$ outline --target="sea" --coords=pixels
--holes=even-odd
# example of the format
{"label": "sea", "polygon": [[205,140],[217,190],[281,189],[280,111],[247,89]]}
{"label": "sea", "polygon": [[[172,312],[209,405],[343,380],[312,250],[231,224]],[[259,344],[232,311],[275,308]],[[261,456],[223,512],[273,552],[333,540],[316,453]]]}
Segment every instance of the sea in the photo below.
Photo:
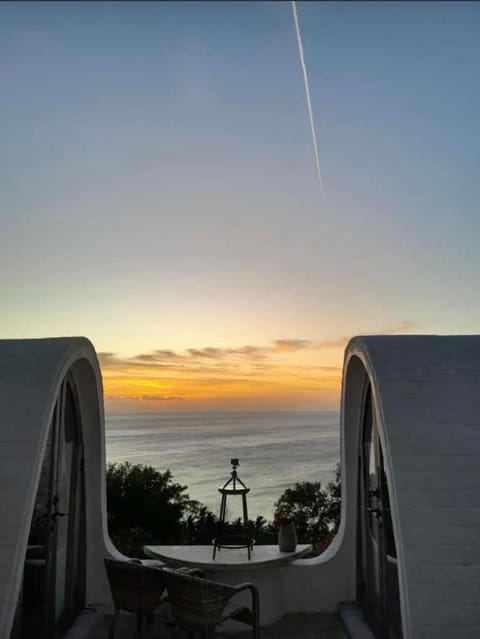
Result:
{"label": "sea", "polygon": [[[198,500],[218,515],[220,496],[217,488],[229,480],[231,469],[230,458],[239,458],[238,476],[250,489],[248,496],[248,512],[250,519],[260,515],[272,520],[275,502],[286,489],[301,481],[321,481],[324,485],[333,479],[336,465],[339,460],[339,412],[298,411],[294,412],[229,412],[201,413],[106,414],[106,448],[107,462],[128,462],[153,466],[163,472],[170,468],[174,482],[186,486],[190,498]],[[229,516],[233,518],[240,515],[240,498],[230,497],[227,502]]]}

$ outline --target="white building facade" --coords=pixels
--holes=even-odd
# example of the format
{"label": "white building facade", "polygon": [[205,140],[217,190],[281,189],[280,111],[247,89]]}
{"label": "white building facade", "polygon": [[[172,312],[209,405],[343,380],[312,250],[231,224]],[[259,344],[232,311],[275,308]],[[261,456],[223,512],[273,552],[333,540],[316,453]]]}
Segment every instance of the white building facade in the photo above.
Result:
{"label": "white building facade", "polygon": [[[272,583],[271,596],[264,598],[269,618],[290,612],[335,612],[342,602],[354,602],[374,636],[380,639],[472,639],[480,635],[480,336],[373,336],[354,338],[346,348],[341,403],[342,518],[339,533],[324,555],[256,575],[263,588]],[[87,606],[105,610],[111,602],[103,561],[106,556],[121,557],[108,538],[106,511],[104,419],[101,378],[94,347],[84,338],[0,341],[0,480],[4,491],[0,506],[0,638],[21,637],[55,638],[64,636]],[[29,618],[36,620],[29,636]]]}

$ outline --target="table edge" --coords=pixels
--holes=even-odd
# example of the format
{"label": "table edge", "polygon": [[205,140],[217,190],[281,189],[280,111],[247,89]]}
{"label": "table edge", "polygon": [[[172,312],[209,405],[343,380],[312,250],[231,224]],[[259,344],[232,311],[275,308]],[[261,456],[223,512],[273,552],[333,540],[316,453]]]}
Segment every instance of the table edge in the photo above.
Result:
{"label": "table edge", "polygon": [[[286,554],[284,557],[278,557],[274,559],[267,559],[254,563],[249,562],[247,558],[244,563],[220,564],[215,563],[212,556],[211,561],[200,561],[190,560],[186,561],[182,559],[163,556],[151,549],[158,547],[166,547],[164,546],[145,545],[143,549],[146,555],[151,558],[159,560],[172,567],[183,566],[187,566],[199,568],[212,572],[227,572],[246,571],[258,569],[281,567],[291,564],[294,561],[301,559],[311,551],[312,545],[307,545],[301,550]],[[186,546],[190,548],[195,546]],[[256,547],[261,549],[261,546]]]}

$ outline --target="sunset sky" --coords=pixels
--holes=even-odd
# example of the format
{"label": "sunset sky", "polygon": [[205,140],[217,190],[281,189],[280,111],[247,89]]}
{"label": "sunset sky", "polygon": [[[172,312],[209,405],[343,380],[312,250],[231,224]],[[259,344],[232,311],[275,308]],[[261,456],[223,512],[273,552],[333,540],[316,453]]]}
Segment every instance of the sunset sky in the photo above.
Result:
{"label": "sunset sky", "polygon": [[0,7],[0,209],[1,337],[8,338],[86,335],[98,351],[104,380],[107,411],[338,409],[343,351],[350,336],[367,333],[478,333],[480,329],[480,125],[480,4],[467,2],[298,2],[324,181],[323,193],[318,184],[290,2],[1,2]]}

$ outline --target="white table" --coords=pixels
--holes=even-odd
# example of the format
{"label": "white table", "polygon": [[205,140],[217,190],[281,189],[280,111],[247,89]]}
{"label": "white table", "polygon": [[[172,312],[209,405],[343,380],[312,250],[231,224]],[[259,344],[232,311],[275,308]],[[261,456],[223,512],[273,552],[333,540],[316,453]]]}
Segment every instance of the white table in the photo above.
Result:
{"label": "white table", "polygon": [[152,558],[161,560],[169,566],[176,567],[184,566],[202,569],[206,572],[211,572],[255,570],[263,568],[269,568],[287,565],[293,561],[307,554],[312,546],[301,543],[294,552],[280,552],[277,545],[262,545],[254,546],[249,561],[246,549],[217,549],[216,558],[213,560],[213,545],[144,546],[144,551],[146,555]]}
{"label": "white table", "polygon": [[[258,588],[260,596],[260,625],[268,625],[281,618],[285,611],[283,579],[282,569],[286,567],[293,561],[301,558],[309,553],[311,545],[300,544],[294,552],[280,552],[277,545],[259,545],[254,547],[249,561],[246,549],[217,549],[215,560],[213,560],[213,545],[191,546],[187,545],[167,546],[145,546],[144,551],[147,556],[162,561],[168,566],[175,568],[184,566],[202,569],[208,577],[223,583],[234,585],[247,581],[253,583]],[[245,630],[245,626],[232,622],[226,622],[225,631]],[[248,598],[238,602],[242,605],[248,605]]]}

